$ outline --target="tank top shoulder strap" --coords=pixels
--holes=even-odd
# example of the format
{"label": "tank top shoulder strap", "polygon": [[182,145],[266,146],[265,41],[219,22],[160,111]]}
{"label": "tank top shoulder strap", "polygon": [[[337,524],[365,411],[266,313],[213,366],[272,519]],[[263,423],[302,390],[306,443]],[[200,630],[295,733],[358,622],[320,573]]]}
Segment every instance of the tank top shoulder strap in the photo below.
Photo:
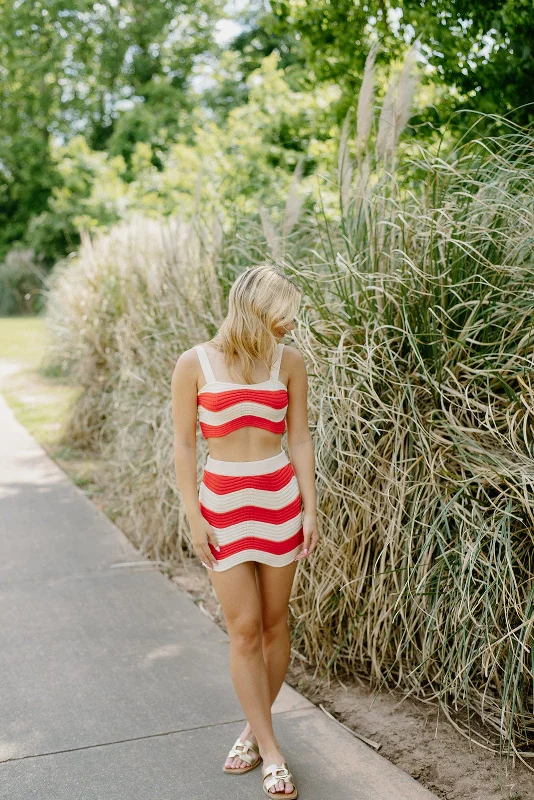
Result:
{"label": "tank top shoulder strap", "polygon": [[200,345],[195,345],[195,347],[202,369],[204,377],[207,383],[216,382],[216,380],[206,351],[202,344],[198,344]]}
{"label": "tank top shoulder strap", "polygon": [[284,344],[279,342],[277,346],[278,350],[275,360],[271,369],[270,378],[272,380],[278,380],[279,373],[282,356]]}

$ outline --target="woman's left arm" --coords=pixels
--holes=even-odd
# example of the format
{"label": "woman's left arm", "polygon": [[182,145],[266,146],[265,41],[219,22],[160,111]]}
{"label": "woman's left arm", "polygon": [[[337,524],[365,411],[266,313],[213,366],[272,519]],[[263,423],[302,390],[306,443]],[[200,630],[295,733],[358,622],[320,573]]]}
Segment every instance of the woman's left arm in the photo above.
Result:
{"label": "woman's left arm", "polygon": [[286,347],[289,357],[287,367],[288,379],[287,444],[290,458],[300,490],[303,508],[303,525],[304,541],[301,549],[296,556],[296,560],[306,557],[315,549],[319,538],[317,509],[316,505],[315,460],[313,442],[309,428],[307,403],[308,387],[307,372],[303,356],[296,348]]}

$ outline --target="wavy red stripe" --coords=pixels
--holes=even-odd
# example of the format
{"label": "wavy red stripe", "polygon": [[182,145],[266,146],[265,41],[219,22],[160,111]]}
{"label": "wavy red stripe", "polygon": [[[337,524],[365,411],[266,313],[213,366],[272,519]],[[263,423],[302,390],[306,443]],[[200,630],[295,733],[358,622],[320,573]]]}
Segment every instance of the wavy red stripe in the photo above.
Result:
{"label": "wavy red stripe", "polygon": [[227,476],[214,473],[205,469],[202,477],[202,481],[207,488],[218,495],[223,495],[250,488],[266,491],[276,491],[285,487],[291,480],[294,474],[293,465],[289,463],[272,472],[259,475],[243,476]]}
{"label": "wavy red stripe", "polygon": [[282,409],[288,405],[288,393],[286,389],[276,390],[235,389],[222,392],[200,392],[197,396],[197,404],[210,411],[219,411],[241,402],[250,401],[263,404],[274,409]]}
{"label": "wavy red stripe", "polygon": [[275,542],[255,536],[244,537],[234,542],[221,546],[218,552],[210,542],[209,544],[210,549],[218,562],[228,557],[244,550],[258,550],[275,555],[282,555],[289,552],[304,541],[303,529],[302,526],[297,533],[285,540],[279,542]]}
{"label": "wavy red stripe", "polygon": [[285,419],[278,422],[274,422],[265,418],[253,415],[242,415],[226,423],[218,425],[211,425],[200,421],[201,431],[204,437],[208,438],[224,436],[234,431],[246,426],[251,426],[264,429],[274,433],[283,434],[285,430]]}
{"label": "wavy red stripe", "polygon": [[200,510],[202,515],[210,524],[217,528],[224,528],[244,522],[252,521],[269,523],[278,525],[286,522],[294,518],[301,510],[301,498],[299,494],[292,502],[279,509],[269,509],[254,505],[242,506],[227,512],[215,512],[205,506],[199,501]]}

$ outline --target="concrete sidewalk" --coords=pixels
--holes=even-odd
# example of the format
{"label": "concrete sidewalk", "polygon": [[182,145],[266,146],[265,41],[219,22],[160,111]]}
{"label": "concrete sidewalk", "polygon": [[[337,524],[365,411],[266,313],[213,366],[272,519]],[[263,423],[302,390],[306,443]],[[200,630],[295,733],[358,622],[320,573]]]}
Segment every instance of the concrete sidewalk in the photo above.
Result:
{"label": "concrete sidewalk", "polygon": [[[0,675],[0,798],[7,800],[151,800],[251,800],[262,797],[260,769],[243,776],[227,776],[220,771],[229,748],[243,727],[243,717],[229,677],[227,636],[183,592],[152,567],[127,565],[139,559],[132,545],[47,456],[14,417],[0,393]],[[275,728],[303,800],[431,800],[433,795],[336,724],[286,684],[276,702]]]}

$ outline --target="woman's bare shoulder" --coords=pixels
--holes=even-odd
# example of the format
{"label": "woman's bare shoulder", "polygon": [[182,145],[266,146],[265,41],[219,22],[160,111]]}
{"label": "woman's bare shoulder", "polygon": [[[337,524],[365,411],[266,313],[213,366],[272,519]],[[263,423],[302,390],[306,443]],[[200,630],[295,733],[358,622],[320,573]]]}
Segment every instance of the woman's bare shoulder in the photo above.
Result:
{"label": "woman's bare shoulder", "polygon": [[188,376],[195,378],[199,370],[199,364],[197,352],[194,346],[182,352],[176,361],[173,372],[173,378],[177,379]]}
{"label": "woman's bare shoulder", "polygon": [[304,363],[304,359],[302,353],[298,348],[291,345],[284,344],[283,355],[289,362],[294,363]]}
{"label": "woman's bare shoulder", "polygon": [[288,375],[299,373],[306,369],[304,357],[299,349],[291,345],[284,345],[282,356],[281,367]]}

